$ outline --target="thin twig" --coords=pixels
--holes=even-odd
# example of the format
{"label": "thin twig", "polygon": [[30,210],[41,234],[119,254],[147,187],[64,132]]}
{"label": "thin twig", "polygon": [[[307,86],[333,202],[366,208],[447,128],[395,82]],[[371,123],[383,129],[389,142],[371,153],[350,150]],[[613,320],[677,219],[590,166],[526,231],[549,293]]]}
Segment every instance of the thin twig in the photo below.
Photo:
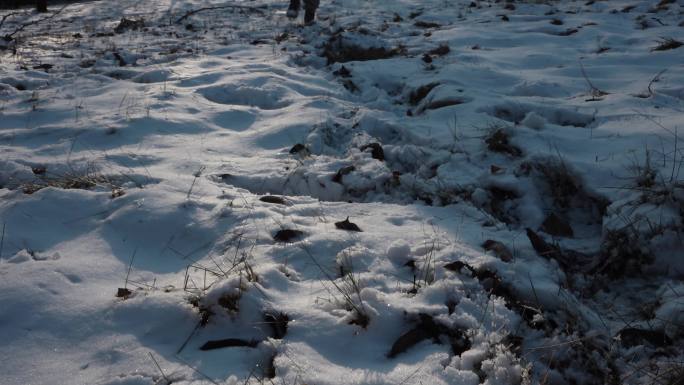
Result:
{"label": "thin twig", "polygon": [[541,309],[541,306],[537,293],[530,274],[528,272],[528,277],[534,296],[537,304]]}
{"label": "thin twig", "polygon": [[594,85],[589,78],[583,65],[581,61],[579,61],[580,69],[581,69],[581,73],[590,88],[591,95],[594,99],[594,100],[598,97],[604,96],[609,94],[609,93],[601,90]]}
{"label": "thin twig", "polygon": [[[366,315],[365,306],[358,292],[359,296],[360,304],[361,308],[355,304],[352,295],[346,290],[335,282],[335,280],[328,272],[315,258],[308,248],[304,244],[300,244],[301,249],[308,255],[314,264],[318,267],[321,272],[332,284],[344,298],[346,303],[354,310],[360,315]],[[352,275],[352,290],[359,291],[358,286],[354,283],[354,279]],[[349,277],[352,273],[345,276]]]}
{"label": "thin twig", "polygon": [[674,145],[673,160],[673,164],[671,173],[670,182],[671,184],[675,179],[675,171],[677,163],[677,159],[678,141],[678,134],[677,130],[679,128],[675,127],[674,132],[675,138]]}
{"label": "thin twig", "polygon": [[162,369],[157,361],[154,357],[151,352],[148,352],[148,353],[150,357],[153,361],[160,372],[162,376],[166,381],[167,383],[171,383],[170,379],[165,375]]}
{"label": "thin twig", "polygon": [[194,367],[179,355],[177,354],[176,353],[175,357],[184,364],[188,367],[194,371],[199,374],[213,384],[218,385],[220,385],[218,383],[206,374],[202,372],[198,369]]}
{"label": "thin twig", "polygon": [[206,166],[202,165],[194,175],[194,178],[192,183],[187,193],[187,199],[190,199],[191,194],[195,184],[196,184],[197,179],[201,176],[203,172],[206,168]]}
{"label": "thin twig", "polygon": [[2,236],[0,238],[0,257],[1,259],[2,255],[4,244],[5,230],[6,226],[6,222],[3,222],[2,232]]}
{"label": "thin twig", "polygon": [[131,271],[133,262],[137,252],[137,248],[136,248],[133,253],[130,260],[125,280],[124,290],[125,288],[126,290],[129,279],[129,276]]}

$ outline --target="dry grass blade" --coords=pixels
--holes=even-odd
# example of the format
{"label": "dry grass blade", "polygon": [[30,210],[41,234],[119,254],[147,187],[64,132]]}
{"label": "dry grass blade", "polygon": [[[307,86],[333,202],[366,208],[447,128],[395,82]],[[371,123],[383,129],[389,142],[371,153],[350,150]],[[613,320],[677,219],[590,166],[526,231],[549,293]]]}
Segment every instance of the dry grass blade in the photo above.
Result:
{"label": "dry grass blade", "polygon": [[361,287],[357,279],[351,271],[344,275],[342,284],[338,284],[335,279],[317,260],[306,246],[302,244],[301,247],[305,253],[319,269],[326,278],[342,296],[346,305],[351,310],[355,311],[357,318],[351,322],[365,328],[370,320],[370,319],[365,308],[363,300],[360,295]]}

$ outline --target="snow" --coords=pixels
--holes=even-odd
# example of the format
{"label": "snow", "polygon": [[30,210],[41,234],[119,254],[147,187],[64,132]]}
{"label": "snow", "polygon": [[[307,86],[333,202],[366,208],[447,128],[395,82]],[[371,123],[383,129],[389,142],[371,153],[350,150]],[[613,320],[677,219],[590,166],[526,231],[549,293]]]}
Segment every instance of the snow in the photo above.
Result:
{"label": "snow", "polygon": [[[286,18],[284,1],[121,0],[71,3],[52,19],[31,24],[0,46],[0,384],[259,384],[516,384],[673,383],[682,375],[684,181],[681,131],[683,121],[684,48],[654,50],[666,38],[681,40],[684,1],[659,6],[650,1],[426,1],[322,0],[316,25],[306,26]],[[0,24],[1,36],[43,16],[24,10]],[[143,21],[144,27],[113,32],[123,18]],[[502,243],[508,257],[486,246],[490,240]],[[348,231],[335,224],[346,219],[363,231]],[[234,346],[207,350],[208,341]],[[210,6],[178,22],[188,11]]]}

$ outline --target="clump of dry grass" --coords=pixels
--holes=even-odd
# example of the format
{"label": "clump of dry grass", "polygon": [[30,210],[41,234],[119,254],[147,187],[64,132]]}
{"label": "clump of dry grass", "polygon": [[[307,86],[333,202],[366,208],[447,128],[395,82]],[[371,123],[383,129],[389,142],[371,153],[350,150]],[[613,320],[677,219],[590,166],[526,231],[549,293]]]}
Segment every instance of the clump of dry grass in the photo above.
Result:
{"label": "clump of dry grass", "polygon": [[654,258],[648,248],[644,246],[647,242],[644,241],[638,232],[632,231],[628,228],[618,230],[606,231],[601,248],[600,258],[601,262],[597,269],[597,273],[602,274],[614,279],[618,279],[627,276],[636,276],[642,271],[642,267],[647,265],[653,262]]}
{"label": "clump of dry grass", "polygon": [[333,276],[327,269],[323,267],[306,246],[302,244],[300,246],[304,252],[313,262],[333,287],[335,291],[328,289],[334,298],[338,294],[342,297],[341,302],[346,310],[353,314],[349,323],[366,328],[370,322],[371,318],[361,295],[362,287],[358,273],[354,273],[354,268],[352,263],[352,259],[349,255],[345,255],[340,261],[338,268],[341,277],[336,280]]}
{"label": "clump of dry grass", "polygon": [[522,150],[518,147],[510,143],[510,134],[506,128],[498,126],[491,126],[488,134],[485,138],[485,142],[489,151],[507,154],[514,157],[518,157],[522,155]]}
{"label": "clump of dry grass", "polygon": [[26,194],[32,194],[45,188],[52,187],[62,189],[73,189],[90,190],[99,187],[103,187],[112,191],[112,198],[120,197],[125,194],[121,179],[117,177],[108,176],[99,172],[95,167],[89,165],[80,170],[70,167],[68,171],[62,173],[49,171],[44,167],[33,167],[33,172],[36,178],[29,181],[21,182],[18,187]]}

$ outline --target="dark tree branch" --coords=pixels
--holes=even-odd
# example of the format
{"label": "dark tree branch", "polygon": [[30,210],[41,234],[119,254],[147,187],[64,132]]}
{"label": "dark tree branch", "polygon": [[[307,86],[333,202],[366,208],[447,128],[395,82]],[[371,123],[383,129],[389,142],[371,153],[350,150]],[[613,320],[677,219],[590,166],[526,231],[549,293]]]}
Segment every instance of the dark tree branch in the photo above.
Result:
{"label": "dark tree branch", "polygon": [[1,28],[5,21],[9,18],[16,15],[25,14],[24,12],[10,12],[10,13],[3,15],[1,19],[0,17],[0,28]]}
{"label": "dark tree branch", "polygon": [[14,39],[14,35],[22,31],[29,26],[36,25],[45,21],[52,19],[61,13],[69,4],[66,4],[52,14],[43,18],[31,21],[23,24],[17,28],[11,33],[4,36],[5,41],[10,41]]}

